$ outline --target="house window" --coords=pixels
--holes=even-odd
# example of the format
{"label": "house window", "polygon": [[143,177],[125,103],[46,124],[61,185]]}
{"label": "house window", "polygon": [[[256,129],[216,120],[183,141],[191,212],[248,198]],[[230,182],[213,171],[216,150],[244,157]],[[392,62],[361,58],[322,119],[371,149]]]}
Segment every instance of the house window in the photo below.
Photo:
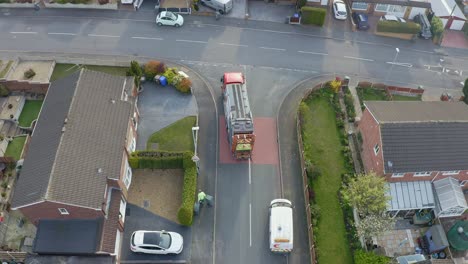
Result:
{"label": "house window", "polygon": [[416,172],[415,171],[414,176],[419,177],[426,176],[430,176],[431,174],[431,172],[429,171],[425,171],[427,172]]}
{"label": "house window", "polygon": [[389,5],[388,10],[388,12],[397,13],[404,13],[406,11],[406,7],[405,6],[395,5]]}
{"label": "house window", "polygon": [[352,5],[352,9],[355,10],[367,10],[368,6],[368,4],[363,2],[353,2]]}
{"label": "house window", "polygon": [[380,149],[379,145],[377,143],[374,147],[374,151],[375,155],[377,155]]}
{"label": "house window", "polygon": [[129,151],[132,152],[134,152],[136,148],[136,140],[133,136],[131,143],[129,147]]}
{"label": "house window", "polygon": [[132,177],[132,171],[130,167],[127,162],[125,177],[124,176],[124,181],[123,181],[127,189],[128,189],[131,183]]}
{"label": "house window", "polygon": [[125,218],[126,205],[126,201],[122,198],[121,199],[119,211],[119,216],[122,222],[124,222]]}
{"label": "house window", "polygon": [[460,173],[460,171],[443,171],[442,174],[445,175],[456,175]]}
{"label": "house window", "polygon": [[67,209],[63,208],[58,208],[59,211],[61,215],[69,215],[69,211],[68,213]]}
{"label": "house window", "polygon": [[386,4],[377,4],[375,7],[375,11],[386,12],[387,12],[388,6],[390,5]]}
{"label": "house window", "polygon": [[393,173],[391,177],[394,178],[400,178],[405,176],[405,173]]}

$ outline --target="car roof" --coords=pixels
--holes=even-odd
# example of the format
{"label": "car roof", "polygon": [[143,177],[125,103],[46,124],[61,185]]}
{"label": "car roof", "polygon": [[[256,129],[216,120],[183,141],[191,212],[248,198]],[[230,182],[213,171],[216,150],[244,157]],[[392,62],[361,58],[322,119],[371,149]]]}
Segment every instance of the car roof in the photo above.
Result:
{"label": "car roof", "polygon": [[149,231],[139,230],[141,231],[136,231],[133,240],[134,244],[138,246],[147,245],[159,245],[161,238],[161,232],[159,231]]}
{"label": "car roof", "polygon": [[398,18],[394,15],[384,15],[385,20],[396,21],[398,21]]}
{"label": "car roof", "polygon": [[365,14],[361,13],[357,13],[357,17],[358,15],[361,21],[367,21],[368,20],[368,16]]}
{"label": "car roof", "polygon": [[341,0],[334,0],[333,3],[340,4],[344,4],[342,5],[346,4]]}

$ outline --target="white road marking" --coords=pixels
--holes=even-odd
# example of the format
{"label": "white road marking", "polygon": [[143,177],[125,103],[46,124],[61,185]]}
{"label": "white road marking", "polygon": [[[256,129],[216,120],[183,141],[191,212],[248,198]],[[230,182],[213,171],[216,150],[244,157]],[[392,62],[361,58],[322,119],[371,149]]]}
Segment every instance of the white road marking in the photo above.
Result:
{"label": "white road marking", "polygon": [[415,49],[410,49],[410,50],[418,52],[426,53],[430,54],[434,54],[435,53],[431,51],[427,51]]}
{"label": "white road marking", "polygon": [[65,35],[74,36],[77,34],[72,33],[68,33],[54,32],[50,32],[46,34],[51,35]]}
{"label": "white road marking", "polygon": [[121,36],[109,35],[102,35],[92,34],[88,34],[88,36],[93,37],[101,37],[114,38],[118,38]]}
{"label": "white road marking", "polygon": [[285,49],[279,48],[265,47],[258,47],[261,49],[273,50],[280,51],[285,51]]}
{"label": "white road marking", "polygon": [[219,42],[221,43],[217,43],[221,45],[231,46],[244,47],[248,47],[248,45],[239,44],[235,44],[227,43]]}
{"label": "white road marking", "polygon": [[299,51],[297,52],[306,54],[321,55],[326,56],[329,54],[325,53],[315,52],[303,51]]}
{"label": "white road marking", "polygon": [[252,225],[251,216],[252,212],[251,203],[249,203],[249,238],[250,248],[252,245]]}
{"label": "white road marking", "polygon": [[344,58],[359,60],[366,61],[375,61],[372,59],[368,59],[356,57],[348,56],[344,56]]}
{"label": "white road marking", "polygon": [[175,40],[178,42],[182,42],[197,43],[202,44],[206,44],[209,42],[203,41],[187,40],[181,39]]}
{"label": "white road marking", "polygon": [[248,163],[249,167],[249,184],[251,184],[251,160],[250,158]]}
{"label": "white road marking", "polygon": [[413,65],[409,63],[405,63],[391,62],[386,62],[386,63],[393,65],[405,67],[411,68]]}
{"label": "white road marking", "polygon": [[12,34],[37,34],[37,32],[9,32]]}
{"label": "white road marking", "polygon": [[162,38],[148,37],[132,37],[132,39],[136,39],[151,40],[163,40]]}

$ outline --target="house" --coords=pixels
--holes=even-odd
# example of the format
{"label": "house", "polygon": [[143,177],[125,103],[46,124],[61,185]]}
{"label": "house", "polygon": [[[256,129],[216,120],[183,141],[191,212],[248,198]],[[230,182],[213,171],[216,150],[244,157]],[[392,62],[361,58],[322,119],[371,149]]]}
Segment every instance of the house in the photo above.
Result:
{"label": "house", "polygon": [[[12,210],[18,210],[41,230],[42,237],[54,236],[51,222],[58,221],[68,229],[78,229],[82,226],[93,226],[98,234],[85,239],[94,239],[96,244],[93,250],[89,246],[84,249],[94,251],[98,254],[108,254],[118,257],[125,217],[127,194],[132,178],[132,172],[128,162],[128,154],[135,150],[138,110],[136,106],[137,94],[132,77],[121,77],[93,71],[83,69],[52,83],[47,92],[37,124],[34,128],[26,157],[14,193],[11,206]],[[46,253],[69,254],[81,254],[79,249],[65,249],[46,247]],[[44,248],[42,244],[35,247]]]}
{"label": "house", "polygon": [[468,126],[468,106],[462,102],[404,102],[369,101],[364,103],[365,107],[358,129],[362,139],[361,155],[365,171],[373,171],[386,178],[389,186],[388,194],[392,198],[387,209],[395,215],[404,212],[413,213],[417,210],[427,209],[434,210],[436,217],[447,217],[461,215],[468,207],[462,189],[468,189]]}
{"label": "house", "polygon": [[352,11],[357,12],[367,13],[371,15],[378,16],[387,15],[393,15],[407,19],[413,19],[417,14],[422,13],[426,13],[431,7],[431,3],[427,0],[418,1],[416,0],[351,0],[347,3],[349,3]]}
{"label": "house", "polygon": [[455,0],[430,0],[431,2],[432,9],[435,15],[441,19],[445,29],[462,30],[466,22],[466,18],[462,10],[457,4]]}

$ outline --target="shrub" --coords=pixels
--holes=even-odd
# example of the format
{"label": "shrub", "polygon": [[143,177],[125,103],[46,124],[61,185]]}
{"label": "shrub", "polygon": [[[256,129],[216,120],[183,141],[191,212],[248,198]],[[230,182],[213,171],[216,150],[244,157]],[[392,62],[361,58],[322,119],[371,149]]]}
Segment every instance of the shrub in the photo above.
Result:
{"label": "shrub", "polygon": [[433,16],[432,20],[431,21],[431,29],[434,36],[434,37],[439,38],[442,36],[444,29],[443,23],[441,19],[439,17]]}
{"label": "shrub", "polygon": [[129,163],[132,168],[135,169],[141,168],[158,169],[183,168],[183,153],[179,152],[161,151],[136,151],[131,154],[129,159]]}
{"label": "shrub", "polygon": [[192,160],[193,153],[189,152],[185,152],[183,155],[184,180],[183,187],[182,200],[182,204],[178,212],[178,219],[181,224],[187,226],[191,226],[193,219],[193,209],[195,202],[196,191],[197,183],[197,169],[195,164]]}
{"label": "shrub", "polygon": [[405,23],[400,23],[393,21],[387,21],[379,20],[377,26],[377,31],[379,32],[398,33],[415,34],[419,32],[420,30],[420,25],[416,23],[409,21]]}
{"label": "shrub", "polygon": [[165,72],[162,74],[166,77],[169,84],[173,85],[174,79],[178,74],[179,73],[177,73],[175,68],[167,68]]}
{"label": "shrub", "polygon": [[0,85],[0,97],[5,97],[9,95],[9,91],[6,87],[5,85],[1,84]]}
{"label": "shrub", "polygon": [[1,187],[5,189],[8,187],[8,182],[4,181],[3,183],[2,181]]}
{"label": "shrub", "polygon": [[172,83],[169,83],[172,85],[177,88],[177,87],[181,81],[184,77],[182,75],[178,74],[176,74],[172,79]]}
{"label": "shrub", "polygon": [[187,78],[182,78],[178,84],[176,85],[176,89],[181,92],[184,93],[190,93],[191,91],[192,82]]}
{"label": "shrub", "polygon": [[326,83],[326,87],[330,89],[332,92],[337,93],[340,91],[341,83],[341,81],[339,80],[332,80],[334,81],[330,81]]}
{"label": "shrub", "polygon": [[373,252],[367,252],[361,249],[354,251],[354,263],[357,264],[366,264],[370,263],[375,264],[386,264],[391,263],[389,258],[385,256],[381,256],[377,255]]}
{"label": "shrub", "polygon": [[145,75],[148,80],[153,80],[156,75],[161,74],[165,72],[165,64],[162,62],[154,60],[152,60],[145,64],[144,69]]}
{"label": "shrub", "polygon": [[321,175],[321,171],[319,167],[315,166],[310,160],[306,160],[305,163],[307,176],[311,179],[314,180]]}
{"label": "shrub", "polygon": [[316,204],[312,203],[311,205],[310,203],[310,209],[312,221],[312,225],[315,226],[316,226],[320,217],[320,207]]}
{"label": "shrub", "polygon": [[36,75],[35,71],[34,70],[30,68],[29,70],[28,68],[28,70],[24,72],[24,78],[26,79],[30,79]]}
{"label": "shrub", "polygon": [[297,4],[297,8],[300,9],[306,5],[307,1],[308,0],[298,0]]}
{"label": "shrub", "polygon": [[302,18],[302,22],[305,24],[310,24],[314,25],[323,26],[325,19],[326,13],[326,9],[320,8],[311,7],[307,6],[302,6],[304,7],[301,7]]}
{"label": "shrub", "polygon": [[143,71],[141,67],[137,61],[131,61],[130,65],[130,69],[127,71],[126,75],[129,76],[134,76],[134,82],[136,87],[140,87],[141,82],[141,78],[143,75]]}

